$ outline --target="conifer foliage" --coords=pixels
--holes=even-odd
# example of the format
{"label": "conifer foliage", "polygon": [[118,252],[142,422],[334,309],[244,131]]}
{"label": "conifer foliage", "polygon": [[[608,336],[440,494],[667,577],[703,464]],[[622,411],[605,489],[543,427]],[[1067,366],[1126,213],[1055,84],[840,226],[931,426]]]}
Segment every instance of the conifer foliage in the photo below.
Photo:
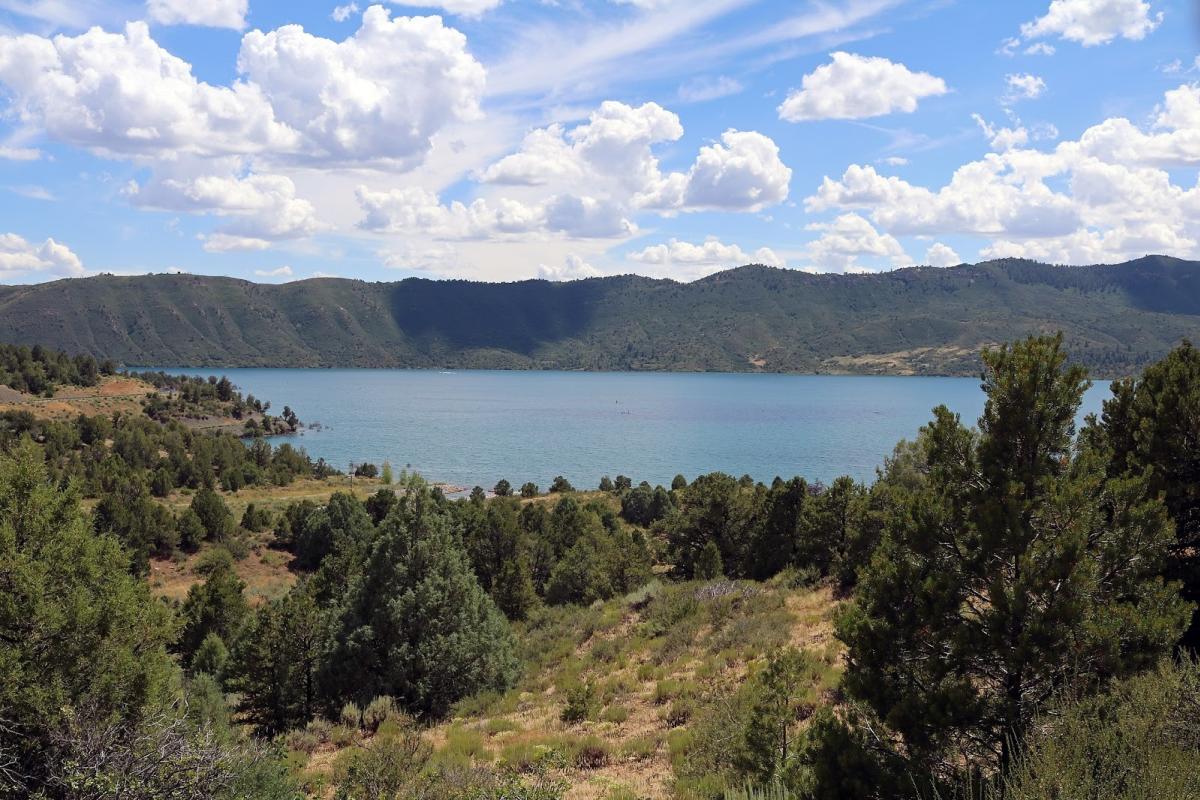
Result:
{"label": "conifer foliage", "polygon": [[1011,765],[1014,743],[1027,731],[1038,709],[1061,689],[1083,690],[1102,676],[1120,676],[1150,664],[1174,644],[1188,610],[1159,573],[1172,531],[1161,504],[1147,500],[1142,477],[1107,479],[1101,454],[1088,447],[1073,449],[1074,420],[1086,383],[1082,370],[1066,366],[1060,338],[1035,338],[985,354],[987,403],[976,434],[943,406],[920,435],[923,482],[890,512],[879,547],[858,586],[857,600],[838,620],[838,635],[850,648],[844,689],[867,705],[900,740],[899,755],[915,774],[949,778],[966,767],[991,776]]}

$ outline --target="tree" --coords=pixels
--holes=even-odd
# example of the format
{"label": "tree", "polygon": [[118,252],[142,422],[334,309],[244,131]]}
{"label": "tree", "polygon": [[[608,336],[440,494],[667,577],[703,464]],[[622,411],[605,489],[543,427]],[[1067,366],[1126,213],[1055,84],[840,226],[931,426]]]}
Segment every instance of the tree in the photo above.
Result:
{"label": "tree", "polygon": [[208,674],[219,682],[223,679],[229,659],[229,652],[222,638],[216,632],[211,632],[204,638],[192,659],[192,672],[196,674]]}
{"label": "tree", "polygon": [[272,519],[270,511],[264,508],[259,508],[253,503],[249,503],[244,512],[240,524],[243,529],[253,532],[260,532],[269,528],[271,524]]}
{"label": "tree", "polygon": [[697,557],[695,565],[695,578],[702,580],[711,580],[724,576],[724,569],[721,559],[720,552],[715,542],[711,540],[704,545]]}
{"label": "tree", "polygon": [[756,527],[747,557],[751,576],[760,580],[768,578],[796,562],[803,529],[808,527],[808,521],[810,501],[808,483],[802,478],[794,478],[786,482],[777,482],[767,493],[762,523]]}
{"label": "tree", "polygon": [[477,582],[448,517],[427,487],[413,484],[384,521],[361,576],[349,585],[335,626],[334,647],[324,669],[336,697],[364,704],[377,695],[394,695],[409,711],[434,717],[443,716],[458,699],[481,690],[507,688],[517,671],[514,639],[502,614]]}
{"label": "tree", "polygon": [[537,497],[539,494],[539,488],[534,482],[526,482],[521,486],[520,493],[521,497],[527,499]]}
{"label": "tree", "polygon": [[37,447],[25,439],[10,456],[0,456],[0,716],[0,754],[12,754],[14,773],[26,775],[35,785],[46,777],[52,734],[67,722],[71,708],[87,708],[104,720],[134,719],[167,696],[175,671],[165,646],[175,635],[169,608],[150,597],[148,585],[128,572],[129,558],[113,538],[93,533],[74,493],[48,481],[44,460]]}
{"label": "tree", "polygon": [[796,729],[800,718],[800,705],[814,676],[814,666],[806,654],[794,648],[789,648],[770,654],[766,665],[754,680],[754,700],[743,737],[742,749],[736,761],[740,771],[761,785],[792,781],[799,740]]}
{"label": "tree", "polygon": [[393,469],[389,461],[385,460],[382,464],[380,478],[382,484],[389,486],[394,483]]}
{"label": "tree", "polygon": [[614,481],[614,488],[617,493],[623,493],[629,490],[632,486],[632,479],[623,475],[617,475]]}
{"label": "tree", "polygon": [[372,537],[374,528],[371,518],[362,504],[350,494],[339,492],[332,495],[325,506],[314,511],[305,518],[295,541],[295,549],[298,565],[306,569],[316,569],[328,555],[336,550],[363,545]]}
{"label": "tree", "polygon": [[[1200,352],[1187,340],[1162,360],[1146,368],[1140,378],[1115,382],[1112,387],[1113,397],[1105,402],[1098,430],[1088,431],[1100,435],[1111,454],[1110,473],[1114,475],[1136,475],[1149,471],[1147,490],[1150,496],[1162,495],[1175,525],[1175,540],[1171,546],[1165,572],[1167,577],[1181,582],[1185,599],[1200,604]],[[1200,649],[1200,614],[1195,612],[1183,642],[1193,650]]]}
{"label": "tree", "polygon": [[538,598],[533,584],[531,567],[528,559],[522,552],[505,561],[496,577],[491,590],[491,595],[499,609],[511,620],[524,620],[532,608],[537,604]]}
{"label": "tree", "polygon": [[1157,575],[1171,532],[1164,508],[1146,499],[1140,478],[1106,480],[1101,459],[1090,449],[1072,452],[1074,420],[1086,383],[1081,368],[1066,366],[1060,337],[1035,338],[984,354],[986,404],[977,435],[941,406],[917,442],[924,456],[924,480],[889,514],[880,546],[860,580],[856,600],[837,619],[837,634],[848,646],[846,693],[866,703],[902,740],[902,752],[914,770],[947,779],[968,768],[990,775],[1005,771],[1013,761],[1012,743],[1024,735],[1038,710],[1056,691],[1089,687],[1100,677],[1130,673],[1151,664],[1174,640],[1189,609]]}
{"label": "tree", "polygon": [[677,491],[687,488],[688,483],[685,477],[681,474],[677,474],[673,479],[671,483],[671,491]]}
{"label": "tree", "polygon": [[501,479],[495,486],[493,490],[493,494],[498,497],[507,497],[512,495],[512,486],[507,480]]}
{"label": "tree", "polygon": [[385,518],[397,501],[397,497],[394,490],[382,487],[365,501],[365,508],[373,523],[377,525]]}
{"label": "tree", "polygon": [[250,610],[244,595],[245,584],[241,581],[228,563],[220,561],[203,582],[192,586],[189,590],[181,610],[183,624],[179,644],[185,662],[189,663],[207,636],[214,633],[225,642],[233,642]]}
{"label": "tree", "polygon": [[260,608],[255,615],[246,635],[240,638],[233,652],[229,672],[229,686],[240,695],[238,709],[261,735],[272,735],[306,724],[316,714],[319,700],[318,672],[325,634],[325,625],[321,612],[306,587],[299,586],[283,597]]}
{"label": "tree", "polygon": [[608,475],[603,475],[599,482],[599,491],[608,493],[612,493],[615,489],[615,485],[612,480]]}
{"label": "tree", "polygon": [[549,491],[551,493],[562,493],[575,491],[573,487],[567,479],[560,475],[555,477],[552,482]]}
{"label": "tree", "polygon": [[187,551],[194,552],[206,537],[207,532],[201,519],[190,507],[180,512],[175,521],[179,546]]}
{"label": "tree", "polygon": [[741,486],[734,478],[724,473],[713,473],[699,477],[680,493],[680,511],[668,521],[668,543],[677,574],[689,578],[694,576],[695,560],[708,541],[715,541],[727,574],[742,575],[746,550],[757,524],[758,500],[754,489]]}
{"label": "tree", "polygon": [[216,541],[223,541],[234,533],[234,523],[233,516],[220,496],[210,488],[205,487],[198,490],[194,496],[190,505],[191,510],[203,525],[206,539]]}

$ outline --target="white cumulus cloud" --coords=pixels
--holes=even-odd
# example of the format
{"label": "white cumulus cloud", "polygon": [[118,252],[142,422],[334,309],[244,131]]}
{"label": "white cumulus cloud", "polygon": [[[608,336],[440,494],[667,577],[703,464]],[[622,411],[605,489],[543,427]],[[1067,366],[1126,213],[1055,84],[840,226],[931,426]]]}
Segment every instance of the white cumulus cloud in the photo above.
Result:
{"label": "white cumulus cloud", "polygon": [[785,266],[785,261],[769,248],[763,246],[750,254],[735,244],[726,244],[716,237],[710,236],[699,244],[672,238],[667,242],[648,246],[642,249],[628,253],[627,258],[632,261],[658,268],[656,273],[674,277],[697,278],[722,269],[726,269],[753,263],[780,267]]}
{"label": "white cumulus cloud", "polygon": [[0,280],[6,281],[34,277],[41,279],[48,277],[69,277],[82,275],[84,271],[81,260],[70,248],[49,237],[40,244],[35,244],[14,233],[0,234]]}
{"label": "white cumulus cloud", "polygon": [[353,15],[358,13],[360,9],[355,1],[350,3],[336,6],[330,15],[333,20],[337,22],[344,22]]}
{"label": "white cumulus cloud", "polygon": [[938,268],[953,266],[963,263],[962,259],[954,249],[944,243],[938,242],[930,247],[926,253],[925,260],[930,265]]}
{"label": "white cumulus cloud", "polygon": [[1010,103],[1025,99],[1036,99],[1044,93],[1046,86],[1044,79],[1035,75],[1027,74],[1010,74],[1006,76],[1007,89],[1004,98],[1005,102]]}
{"label": "white cumulus cloud", "polygon": [[543,264],[539,265],[538,274],[539,279],[559,282],[589,278],[598,277],[602,274],[599,270],[589,264],[581,257],[573,253],[569,253],[566,257],[563,264],[554,266]]}
{"label": "white cumulus cloud", "polygon": [[834,52],[830,63],[821,66],[803,78],[801,88],[792,92],[778,108],[779,118],[792,122],[827,119],[859,119],[880,116],[896,112],[910,113],[916,110],[920,99],[944,94],[949,90],[944,80],[924,72],[914,72],[904,65],[881,57],[867,57],[845,52]]}
{"label": "white cumulus cloud", "polygon": [[75,37],[60,35],[52,39],[34,35],[0,36],[0,81],[7,86],[11,100],[10,110],[21,122],[40,128],[58,140],[108,156],[143,156],[172,158],[180,154],[213,155],[243,154],[265,150],[290,152],[299,143],[295,132],[277,121],[272,108],[259,87],[239,81],[226,88],[197,81],[189,64],[154,43],[145,22],[130,22],[122,33],[108,33],[96,27]]}
{"label": "white cumulus cloud", "polygon": [[156,22],[167,25],[183,24],[243,30],[246,25],[245,19],[248,9],[248,0],[147,0],[146,7],[149,18]]}
{"label": "white cumulus cloud", "polygon": [[1045,15],[1022,25],[1021,34],[1026,40],[1050,36],[1056,36],[1088,46],[1107,44],[1119,37],[1134,40],[1141,40],[1161,24],[1163,17],[1161,12],[1153,13],[1150,4],[1144,0],[1053,0]]}
{"label": "white cumulus cloud", "polygon": [[291,266],[286,265],[272,270],[255,270],[254,274],[259,277],[270,278],[277,278],[292,277],[294,273]]}
{"label": "white cumulus cloud", "polygon": [[901,267],[912,263],[899,241],[889,234],[879,232],[868,220],[857,214],[844,214],[827,223],[815,223],[807,227],[822,234],[807,245],[806,254],[809,261],[821,271],[848,272],[866,271],[871,268],[860,263],[859,259],[864,257],[884,261],[889,267]]}
{"label": "white cumulus cloud", "polygon": [[1200,185],[1175,184],[1170,170],[1200,165],[1200,87],[1185,85],[1166,92],[1152,123],[1143,128],[1123,118],[1111,118],[1086,129],[1077,141],[1061,141],[1048,153],[1014,143],[959,167],[945,185],[932,189],[878,173],[873,166],[850,165],[839,179],[826,178],[804,205],[812,213],[833,210],[864,214],[883,231],[896,235],[940,236],[953,233],[979,236],[988,242],[980,252],[981,257],[1021,256],[1063,263],[1109,263],[1157,252],[1200,258]]}
{"label": "white cumulus cloud", "polygon": [[252,31],[244,36],[238,58],[238,69],[263,92],[280,120],[303,136],[303,156],[322,162],[354,162],[391,161],[403,169],[417,165],[429,151],[431,137],[450,122],[478,119],[486,71],[467,50],[467,40],[461,32],[445,26],[440,17],[391,17],[382,6],[372,6],[363,13],[360,30],[340,43],[308,33],[300,25],[287,25],[271,32]]}

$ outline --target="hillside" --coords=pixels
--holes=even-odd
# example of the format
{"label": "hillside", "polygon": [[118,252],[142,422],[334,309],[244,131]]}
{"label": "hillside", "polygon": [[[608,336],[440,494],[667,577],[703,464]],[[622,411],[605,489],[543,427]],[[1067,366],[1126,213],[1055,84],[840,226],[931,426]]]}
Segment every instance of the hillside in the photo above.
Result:
{"label": "hillside", "polygon": [[918,267],[870,275],[822,275],[756,266],[740,267],[687,284],[630,275],[569,282],[482,283],[412,279],[387,284],[324,278],[267,286],[230,278],[187,275],[106,276],[0,288],[0,338],[2,342],[45,345],[138,365],[203,366],[322,366],[627,370],[837,372],[917,374],[974,374],[979,348],[1038,332],[1064,330],[1069,351],[1098,375],[1124,375],[1163,355],[1183,337],[1200,338],[1200,263],[1155,256],[1113,266],[1059,267],[1011,259],[944,269]]}

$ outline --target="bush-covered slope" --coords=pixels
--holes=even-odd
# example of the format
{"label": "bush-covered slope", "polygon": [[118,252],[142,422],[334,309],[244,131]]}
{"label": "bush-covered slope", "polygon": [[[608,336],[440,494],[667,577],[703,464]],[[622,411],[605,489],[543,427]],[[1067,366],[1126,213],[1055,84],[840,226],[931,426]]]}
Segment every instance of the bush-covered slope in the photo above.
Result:
{"label": "bush-covered slope", "polygon": [[689,284],[626,275],[572,282],[483,283],[410,279],[390,284],[319,278],[280,285],[262,285],[229,278],[183,275],[75,279],[31,286],[0,287],[0,341],[46,345],[134,364],[209,366],[266,366],[457,367],[920,373],[974,374],[981,347],[1037,332],[1064,330],[1070,352],[1099,375],[1127,374],[1164,354],[1183,337],[1200,338],[1200,264],[1157,256],[1113,266],[1058,267],[1014,259],[945,269],[913,268],[872,275],[820,275],[756,266],[728,270]]}

